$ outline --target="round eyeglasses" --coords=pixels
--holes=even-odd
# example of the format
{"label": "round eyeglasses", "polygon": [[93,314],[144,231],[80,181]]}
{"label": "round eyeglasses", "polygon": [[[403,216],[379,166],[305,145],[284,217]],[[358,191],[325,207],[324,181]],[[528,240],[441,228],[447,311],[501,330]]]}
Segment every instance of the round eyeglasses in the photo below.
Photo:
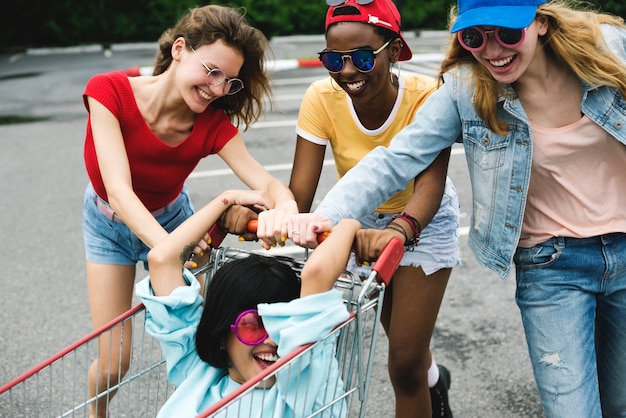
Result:
{"label": "round eyeglasses", "polygon": [[265,329],[261,318],[256,309],[250,309],[239,314],[234,323],[230,327],[231,330],[241,342],[247,345],[259,345],[269,337]]}
{"label": "round eyeglasses", "polygon": [[514,29],[498,27],[492,30],[485,30],[479,27],[470,27],[457,32],[457,37],[460,44],[463,48],[471,52],[479,52],[486,48],[489,33],[494,33],[494,38],[499,45],[506,48],[513,48],[519,46],[525,39],[526,28],[520,29]]}
{"label": "round eyeglasses", "polygon": [[375,57],[388,46],[391,40],[389,40],[379,48],[377,50],[362,48],[346,51],[324,50],[318,53],[320,60],[328,71],[332,73],[339,73],[344,67],[344,63],[346,58],[350,59],[354,67],[359,71],[365,73],[372,71],[375,65]]}
{"label": "round eyeglasses", "polygon": [[204,62],[196,52],[193,47],[190,47],[192,51],[207,71],[206,84],[210,87],[214,87],[218,86],[223,85],[225,95],[233,95],[237,93],[243,89],[244,85],[240,79],[236,78],[228,78],[222,70],[216,68],[211,70]]}

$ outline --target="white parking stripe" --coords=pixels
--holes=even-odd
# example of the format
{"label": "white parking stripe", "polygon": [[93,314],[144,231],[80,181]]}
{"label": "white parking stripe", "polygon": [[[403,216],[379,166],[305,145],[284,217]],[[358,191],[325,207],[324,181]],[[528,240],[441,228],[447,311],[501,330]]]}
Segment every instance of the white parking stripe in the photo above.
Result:
{"label": "white parking stripe", "polygon": [[[296,126],[298,120],[294,119],[288,120],[278,120],[257,122],[250,127],[252,129],[267,129]],[[311,77],[298,77],[283,79],[277,79],[273,80],[273,85],[278,86],[307,85],[316,80],[321,79],[320,75]],[[268,252],[274,255],[282,255],[294,257],[302,257],[304,253],[303,248],[289,244],[284,247],[279,247],[273,248]],[[189,179],[194,179],[223,176],[230,176],[234,175],[229,168],[212,170],[196,171],[190,174]],[[410,73],[414,72],[428,75],[436,77],[438,68],[427,68],[423,65],[412,65],[412,62],[404,63],[402,70]],[[292,169],[292,163],[283,163],[285,164],[264,165],[265,169],[269,172],[288,171]],[[289,95],[274,96],[274,99],[278,102],[289,100],[290,101],[301,100],[303,94],[293,94]],[[431,56],[426,55],[415,60],[418,63],[436,62],[440,57],[438,53]],[[464,155],[464,148],[461,146],[454,146],[451,152],[451,156]],[[462,236],[468,235],[469,227],[459,227],[459,234]],[[334,160],[330,159],[323,162],[323,166],[335,166]],[[262,249],[258,252],[267,253],[267,251]]]}
{"label": "white parking stripe", "polygon": [[[223,176],[234,175],[232,171],[228,168],[224,169],[220,169],[200,171],[196,171],[190,174],[188,178],[192,179]],[[268,172],[283,171],[292,170],[292,163],[283,163],[285,164],[265,165],[264,167]],[[461,147],[453,147],[451,154],[452,156],[464,154],[464,149]],[[324,160],[323,166],[335,166],[334,160]]]}

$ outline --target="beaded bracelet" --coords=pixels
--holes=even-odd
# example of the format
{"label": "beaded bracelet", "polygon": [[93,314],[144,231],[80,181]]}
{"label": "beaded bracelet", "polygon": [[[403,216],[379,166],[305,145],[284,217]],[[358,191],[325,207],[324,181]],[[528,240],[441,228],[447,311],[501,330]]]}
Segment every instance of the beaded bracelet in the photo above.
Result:
{"label": "beaded bracelet", "polygon": [[414,232],[416,231],[416,235],[419,236],[421,233],[422,228],[421,225],[418,220],[414,217],[410,215],[405,212],[402,212],[403,219],[405,217],[411,220],[413,224]]}
{"label": "beaded bracelet", "polygon": [[384,228],[387,229],[391,229],[396,231],[397,232],[401,232],[403,235],[405,239],[405,243],[409,241],[406,231],[399,225],[390,223]]}
{"label": "beaded bracelet", "polygon": [[400,214],[392,216],[390,220],[390,224],[396,219],[401,219],[408,223],[412,229],[413,235],[412,239],[407,239],[405,245],[412,245],[417,246],[419,241],[419,237],[421,233],[421,225],[417,219],[409,215],[404,212],[400,213]]}

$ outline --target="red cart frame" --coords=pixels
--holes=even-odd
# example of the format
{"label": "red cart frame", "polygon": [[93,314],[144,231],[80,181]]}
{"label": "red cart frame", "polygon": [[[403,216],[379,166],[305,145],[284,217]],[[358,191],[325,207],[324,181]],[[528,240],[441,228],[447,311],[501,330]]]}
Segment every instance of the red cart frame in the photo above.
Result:
{"label": "red cart frame", "polygon": [[[175,388],[167,380],[165,362],[158,342],[146,333],[144,325],[145,307],[139,304],[127,312],[72,344],[25,373],[0,387],[0,409],[2,416],[19,417],[89,417],[89,403],[95,402],[97,398],[87,395],[87,372],[90,364],[98,355],[99,340],[108,333],[121,332],[124,344],[124,331],[132,327],[132,351],[130,368],[124,377],[98,396],[102,398],[117,393],[109,405],[109,414],[118,417],[154,417]],[[344,386],[343,395],[311,416],[323,415],[325,410],[340,402],[346,405],[348,416],[364,416],[380,314],[378,307],[382,302],[386,285],[394,274],[404,251],[403,244],[398,240],[392,240],[372,269],[372,274],[364,281],[348,271],[338,278],[335,287],[343,292],[346,305],[351,313],[350,318],[324,338],[337,338],[337,357]],[[308,344],[295,350],[199,416],[207,417],[239,407],[239,401],[262,380],[280,371],[292,368],[297,373],[298,359],[309,354],[315,344]],[[224,262],[249,255],[247,251],[230,248],[220,248],[213,251],[211,262],[197,274],[206,273],[208,281]],[[289,257],[273,256],[286,263],[299,274],[304,262]],[[236,409],[236,416],[245,416],[245,411]],[[108,348],[112,350],[121,350],[121,346]]]}

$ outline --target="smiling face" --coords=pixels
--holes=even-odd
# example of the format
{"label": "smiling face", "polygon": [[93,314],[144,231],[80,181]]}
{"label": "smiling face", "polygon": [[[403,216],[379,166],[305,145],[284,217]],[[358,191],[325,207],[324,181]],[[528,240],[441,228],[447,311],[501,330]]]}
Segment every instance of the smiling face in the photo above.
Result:
{"label": "smiling face", "polygon": [[[390,63],[396,60],[400,50],[399,45],[399,40],[394,40],[385,48],[376,55],[374,67],[371,71],[365,73],[357,70],[348,57],[344,58],[344,65],[339,73],[329,73],[335,82],[348,93],[354,102],[380,101],[382,97],[391,95],[395,97],[396,92],[390,81],[389,73]],[[385,39],[375,32],[374,26],[355,22],[343,22],[330,26],[326,35],[326,49],[336,51],[348,51],[360,48],[368,48],[375,51],[385,44]]]}
{"label": "smiling face", "polygon": [[211,44],[202,45],[195,48],[195,53],[187,48],[183,39],[179,37],[172,47],[173,55],[180,63],[177,69],[177,78],[183,99],[195,113],[202,113],[211,102],[225,95],[224,84],[213,86],[207,85],[207,71],[205,66],[211,69],[220,69],[229,78],[236,78],[244,63],[244,59],[240,52],[219,40]]}
{"label": "smiling face", "polygon": [[[486,46],[483,50],[476,52],[471,52],[475,59],[486,68],[497,81],[507,84],[511,84],[517,81],[525,75],[528,71],[532,71],[535,62],[543,58],[544,50],[538,47],[538,37],[546,34],[547,30],[547,22],[541,18],[537,18],[527,28],[524,40],[521,44],[513,48],[508,48],[501,45],[496,40],[493,33],[488,34],[488,41]],[[494,27],[483,26],[482,29],[486,31],[492,31]]]}
{"label": "smiling face", "polygon": [[[240,341],[235,334],[231,331],[226,338],[224,345],[230,361],[228,369],[229,376],[235,381],[239,383],[243,383],[252,378],[278,360],[277,349],[276,343],[269,337],[257,345],[247,345]],[[275,382],[275,376],[272,377],[260,383],[256,387],[263,388],[271,387]]]}
{"label": "smiling face", "polygon": [[[271,257],[252,254],[246,258],[230,261],[221,266],[208,285],[207,294],[201,319],[196,332],[196,349],[200,358],[213,367],[226,370],[234,381],[243,383],[271,365],[277,360],[277,343],[267,336],[262,320],[258,320],[256,307],[262,303],[288,302],[298,297],[300,293],[300,282],[294,270],[283,262]],[[275,379],[269,379],[258,387],[267,387],[274,384]]]}

